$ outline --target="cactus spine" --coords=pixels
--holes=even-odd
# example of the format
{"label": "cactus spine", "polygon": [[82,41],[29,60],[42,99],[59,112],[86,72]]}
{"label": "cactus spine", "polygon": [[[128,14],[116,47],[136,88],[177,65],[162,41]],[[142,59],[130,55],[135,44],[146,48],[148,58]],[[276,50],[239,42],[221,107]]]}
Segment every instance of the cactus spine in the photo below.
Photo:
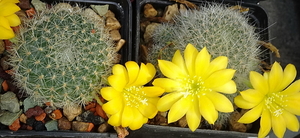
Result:
{"label": "cactus spine", "polygon": [[91,9],[83,9],[77,6],[73,7],[65,3],[61,3],[36,15],[31,19],[26,20],[23,26],[21,26],[20,32],[17,37],[17,41],[13,47],[8,53],[10,58],[9,62],[14,72],[13,77],[17,86],[38,101],[43,103],[50,102],[58,107],[62,107],[66,105],[79,104],[84,104],[92,100],[95,92],[98,92],[101,86],[107,82],[103,79],[110,75],[110,69],[117,58],[117,53],[113,43],[104,27],[104,21],[99,16],[95,16]]}
{"label": "cactus spine", "polygon": [[[236,81],[238,91],[248,89],[248,75],[249,71],[258,71],[260,61],[259,59],[261,52],[257,43],[259,38],[257,33],[255,33],[255,28],[249,24],[248,18],[240,12],[233,10],[222,4],[210,3],[206,3],[197,10],[187,10],[183,11],[178,15],[174,17],[174,23],[165,23],[158,26],[153,33],[153,44],[148,53],[147,60],[152,63],[156,64],[158,58],[171,61],[172,56],[177,49],[184,51],[186,45],[189,43],[193,44],[199,50],[206,46],[213,58],[220,56],[227,56],[229,60],[228,68],[232,68],[237,70],[234,79],[235,83]],[[225,124],[231,114],[225,113],[220,113],[216,124]],[[226,95],[232,102],[236,94]]]}

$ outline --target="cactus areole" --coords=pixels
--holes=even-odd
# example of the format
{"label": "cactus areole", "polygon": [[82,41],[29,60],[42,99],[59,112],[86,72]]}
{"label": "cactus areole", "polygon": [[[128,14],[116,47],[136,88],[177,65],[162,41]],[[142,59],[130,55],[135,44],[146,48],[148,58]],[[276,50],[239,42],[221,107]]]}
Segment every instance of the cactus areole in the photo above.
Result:
{"label": "cactus areole", "polygon": [[84,9],[77,6],[72,8],[69,4],[64,3],[53,7],[35,15],[32,19],[26,19],[21,27],[20,32],[17,37],[17,40],[12,48],[8,53],[10,58],[9,63],[12,66],[14,83],[22,90],[41,103],[49,102],[58,107],[74,104],[84,104],[92,100],[95,92],[99,91],[101,86],[107,82],[102,78],[109,77],[110,69],[116,60],[117,53],[115,49],[114,44],[105,28],[103,19],[92,16],[88,13],[91,9]]}

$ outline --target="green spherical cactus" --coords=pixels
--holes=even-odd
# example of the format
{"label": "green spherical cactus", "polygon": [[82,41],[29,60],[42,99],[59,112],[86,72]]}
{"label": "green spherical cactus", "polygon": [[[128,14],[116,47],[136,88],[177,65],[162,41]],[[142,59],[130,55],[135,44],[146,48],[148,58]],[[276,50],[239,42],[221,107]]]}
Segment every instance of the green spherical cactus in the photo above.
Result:
{"label": "green spherical cactus", "polygon": [[[236,10],[231,9],[225,5],[213,3],[206,3],[197,10],[187,10],[183,11],[174,17],[174,23],[163,23],[156,28],[153,34],[153,44],[148,52],[147,61],[156,64],[158,59],[163,59],[171,61],[172,56],[177,49],[184,51],[185,47],[188,43],[192,44],[199,50],[206,46],[213,58],[220,56],[227,56],[229,60],[228,67],[236,70],[234,81],[236,82],[238,91],[245,90],[248,86],[248,75],[250,71],[258,71],[260,62],[259,58],[261,53],[258,43],[259,35],[255,31],[255,27],[249,24],[249,20],[247,16]],[[221,113],[216,124],[223,124],[228,118],[230,114],[226,113]],[[236,94],[226,95],[232,102]]]}
{"label": "green spherical cactus", "polygon": [[68,4],[62,3],[35,15],[32,19],[25,20],[14,46],[8,51],[9,55],[9,62],[14,72],[12,76],[15,81],[17,86],[22,90],[41,103],[50,102],[58,107],[62,107],[66,105],[79,104],[85,104],[93,99],[96,93],[106,82],[105,78],[110,75],[111,68],[118,58],[114,44],[105,28],[103,20],[88,8],[84,9],[77,6],[73,7]]}

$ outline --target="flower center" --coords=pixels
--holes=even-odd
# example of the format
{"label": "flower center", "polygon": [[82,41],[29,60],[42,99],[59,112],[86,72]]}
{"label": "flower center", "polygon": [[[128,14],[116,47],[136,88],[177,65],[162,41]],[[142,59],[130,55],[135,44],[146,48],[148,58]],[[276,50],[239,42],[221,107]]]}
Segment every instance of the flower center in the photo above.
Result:
{"label": "flower center", "polygon": [[134,108],[138,108],[139,106],[139,105],[143,104],[147,105],[148,103],[147,104],[148,99],[146,98],[145,93],[146,92],[142,91],[143,86],[132,86],[128,88],[126,88],[124,89],[123,93],[125,101],[126,106],[129,106]]}
{"label": "flower center", "polygon": [[265,104],[267,108],[273,115],[277,117],[281,115],[283,112],[283,108],[281,107],[285,106],[283,98],[284,97],[283,95],[279,95],[276,93],[272,93],[268,95],[267,96],[265,99]]}
{"label": "flower center", "polygon": [[206,93],[207,92],[212,90],[208,88],[207,89],[204,85],[204,82],[201,77],[202,76],[194,76],[190,77],[190,76],[182,79],[179,79],[178,82],[180,82],[181,86],[181,90],[180,90],[183,94],[184,92],[184,97],[187,97],[189,95],[196,95],[194,94],[198,95],[198,97],[201,95],[205,95]]}

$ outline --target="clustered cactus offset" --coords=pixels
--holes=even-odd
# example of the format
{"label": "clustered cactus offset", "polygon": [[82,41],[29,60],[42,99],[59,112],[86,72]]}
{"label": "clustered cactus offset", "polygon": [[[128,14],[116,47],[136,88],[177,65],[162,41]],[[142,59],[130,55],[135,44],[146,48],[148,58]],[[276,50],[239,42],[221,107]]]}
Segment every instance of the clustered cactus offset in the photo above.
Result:
{"label": "clustered cactus offset", "polygon": [[44,103],[49,102],[58,107],[62,107],[67,105],[78,104],[85,104],[94,98],[94,94],[100,90],[100,86],[103,86],[106,82],[105,78],[110,75],[110,69],[117,60],[117,53],[114,44],[105,28],[103,19],[98,16],[93,16],[96,14],[89,8],[84,9],[77,6],[73,7],[65,3],[60,3],[53,7],[47,9],[40,13],[38,13],[31,19],[26,20],[21,27],[14,46],[8,52],[10,57],[8,62],[12,66],[13,76],[17,86],[22,90],[38,101]]}
{"label": "clustered cactus offset", "polygon": [[[236,70],[235,76],[233,80],[237,83],[238,90],[243,90],[247,88],[249,83],[247,73],[250,71],[258,71],[260,61],[259,59],[261,52],[257,43],[259,38],[257,33],[255,33],[255,27],[249,24],[249,20],[246,15],[244,15],[238,11],[230,8],[223,4],[209,3],[205,3],[197,10],[184,10],[174,17],[174,22],[160,24],[155,30],[153,34],[153,43],[148,52],[147,61],[156,65],[157,65],[157,59],[171,60],[173,53],[177,50],[184,51],[186,44],[191,43],[198,49],[207,48],[213,58],[220,56],[227,56],[229,61],[228,68],[232,68]],[[221,113],[217,122],[216,123],[224,124],[230,114]],[[236,94],[226,95],[232,102]]]}

